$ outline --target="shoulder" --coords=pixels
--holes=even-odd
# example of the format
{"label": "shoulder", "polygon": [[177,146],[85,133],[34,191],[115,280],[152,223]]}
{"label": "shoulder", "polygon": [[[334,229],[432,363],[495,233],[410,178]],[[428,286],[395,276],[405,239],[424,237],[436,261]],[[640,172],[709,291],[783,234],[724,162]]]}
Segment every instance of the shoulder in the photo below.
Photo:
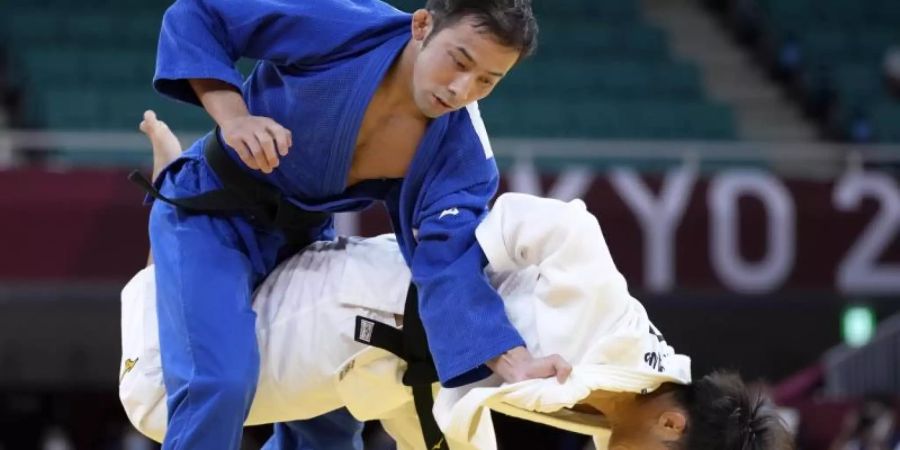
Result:
{"label": "shoulder", "polygon": [[476,152],[481,154],[484,159],[492,159],[494,156],[487,129],[481,115],[477,102],[473,102],[464,108],[450,113],[447,141],[470,149],[473,156]]}
{"label": "shoulder", "polygon": [[[295,13],[304,12],[308,15],[313,17],[317,16],[326,17],[336,20],[340,20],[356,16],[381,16],[388,17],[401,15],[408,16],[409,14],[399,10],[389,4],[379,0],[304,0],[289,2],[281,0],[178,0],[178,3],[188,3],[193,2],[205,7],[220,9],[230,11],[254,10],[264,12],[272,12],[281,11],[287,13]],[[340,16],[326,16],[330,13],[338,13]]]}
{"label": "shoulder", "polygon": [[421,200],[426,204],[433,204],[452,194],[462,192],[476,197],[485,202],[494,196],[499,183],[499,173],[486,130],[477,109],[477,105],[473,104],[465,108],[449,113],[437,120],[446,121],[446,126],[442,131],[438,143],[429,149],[430,156],[422,183],[429,188],[420,190]]}
{"label": "shoulder", "polygon": [[493,176],[497,174],[497,169],[493,150],[488,133],[479,111],[477,103],[472,103],[466,107],[449,114],[447,129],[441,142],[440,154],[446,168],[450,168],[469,171],[483,175]]}
{"label": "shoulder", "polygon": [[377,31],[383,29],[393,29],[399,27],[405,30],[409,25],[411,18],[410,14],[403,12],[384,2],[377,0],[317,0],[311,1],[292,2],[289,8],[294,9],[315,23],[326,25],[326,28],[338,27],[338,31],[366,30],[377,35]]}
{"label": "shoulder", "polygon": [[[326,42],[351,38],[365,40],[379,40],[380,36],[407,29],[411,19],[409,14],[399,10],[384,2],[377,0],[306,0],[287,2],[280,0],[193,0],[201,6],[215,12],[231,27],[240,30],[247,28],[255,29],[263,26],[288,38],[299,33],[305,38],[315,35],[316,41]],[[179,3],[193,1],[191,0],[179,0]],[[297,42],[301,47],[303,42]]]}
{"label": "shoulder", "polygon": [[477,139],[477,146],[481,148],[485,158],[489,159],[493,158],[493,151],[488,134],[487,129],[481,116],[480,110],[477,101],[463,109],[463,118],[467,124],[466,124],[469,129],[469,133],[473,133]]}
{"label": "shoulder", "polygon": [[401,19],[407,24],[411,19],[410,14],[399,10],[393,6],[380,0],[318,0],[308,2],[310,10],[315,12],[315,16],[338,22],[343,22],[347,25],[353,25],[355,20],[364,19],[359,25],[378,23],[388,23]]}

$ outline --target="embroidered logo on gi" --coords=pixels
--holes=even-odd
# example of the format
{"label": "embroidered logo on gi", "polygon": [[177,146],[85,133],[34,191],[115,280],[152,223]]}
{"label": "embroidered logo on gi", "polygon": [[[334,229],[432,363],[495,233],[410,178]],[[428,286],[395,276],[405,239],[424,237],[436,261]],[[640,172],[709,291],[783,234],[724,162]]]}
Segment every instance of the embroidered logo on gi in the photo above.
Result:
{"label": "embroidered logo on gi", "polygon": [[656,370],[662,374],[665,370],[663,365],[664,357],[661,353],[657,352],[647,352],[644,356],[644,360],[651,368]]}
{"label": "embroidered logo on gi", "polygon": [[124,369],[122,374],[120,377],[120,382],[121,382],[125,375],[132,371],[139,359],[140,358],[137,358],[133,359],[126,359],[124,363]]}
{"label": "embroidered logo on gi", "polygon": [[455,216],[459,214],[459,212],[458,208],[454,207],[445,210],[441,212],[440,216],[439,214],[439,219],[441,219],[446,216]]}
{"label": "embroidered logo on gi", "polygon": [[432,450],[437,450],[441,449],[444,443],[444,437],[442,437],[438,443],[434,445],[431,449]]}
{"label": "embroidered logo on gi", "polygon": [[365,319],[361,319],[360,324],[359,339],[367,343],[371,343],[372,336],[374,329],[374,322]]}

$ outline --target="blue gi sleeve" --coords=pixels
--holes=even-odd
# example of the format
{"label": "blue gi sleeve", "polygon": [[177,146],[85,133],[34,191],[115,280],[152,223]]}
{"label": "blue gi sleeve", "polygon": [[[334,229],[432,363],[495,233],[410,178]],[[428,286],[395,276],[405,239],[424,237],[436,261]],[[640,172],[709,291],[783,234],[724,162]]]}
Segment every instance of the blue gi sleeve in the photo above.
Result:
{"label": "blue gi sleeve", "polygon": [[266,61],[279,65],[314,64],[364,51],[380,42],[377,35],[395,30],[389,24],[408,21],[408,16],[377,0],[351,2],[334,0],[294,1],[272,0],[178,0],[165,12],[159,38],[154,86],[157,91],[172,98],[200,105],[187,80],[199,78],[218,79],[239,88],[243,80],[234,63],[242,57]]}
{"label": "blue gi sleeve", "polygon": [[506,315],[502,300],[485,275],[486,258],[475,238],[475,230],[486,212],[486,206],[496,191],[498,180],[495,176],[491,181],[443,196],[422,210],[418,233],[418,245],[413,255],[411,267],[414,280],[419,290],[420,313],[441,383],[448,388],[468,384],[489,376],[491,372],[484,363],[512,348],[525,345],[523,340]]}

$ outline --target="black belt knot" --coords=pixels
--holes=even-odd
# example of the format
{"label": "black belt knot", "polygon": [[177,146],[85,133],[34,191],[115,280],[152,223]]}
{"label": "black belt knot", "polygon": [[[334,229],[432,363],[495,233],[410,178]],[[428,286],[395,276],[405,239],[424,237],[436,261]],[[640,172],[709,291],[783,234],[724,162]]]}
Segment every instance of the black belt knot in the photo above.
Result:
{"label": "black belt knot", "polygon": [[207,163],[222,183],[223,188],[184,198],[170,198],[162,194],[142,175],[135,170],[127,177],[153,198],[176,206],[188,212],[215,215],[241,215],[263,227],[278,229],[284,232],[288,245],[296,251],[311,243],[310,230],[324,224],[330,217],[330,213],[307,211],[290,202],[288,198],[276,188],[251,176],[232,159],[219,141],[217,129],[207,140],[202,151]]}

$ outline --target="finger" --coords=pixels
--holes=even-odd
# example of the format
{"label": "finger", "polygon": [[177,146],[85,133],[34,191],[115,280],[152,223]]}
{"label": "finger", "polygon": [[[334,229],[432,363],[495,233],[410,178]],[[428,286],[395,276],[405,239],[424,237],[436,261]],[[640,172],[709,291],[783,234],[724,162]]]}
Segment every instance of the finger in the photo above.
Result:
{"label": "finger", "polygon": [[255,170],[259,170],[259,167],[256,163],[252,155],[246,145],[240,139],[233,144],[229,143],[229,144],[235,151],[238,155],[242,162],[250,168]]}
{"label": "finger", "polygon": [[279,165],[278,155],[275,148],[275,143],[273,138],[267,130],[256,131],[255,135],[259,143],[264,156],[270,169],[273,169]]}
{"label": "finger", "polygon": [[548,356],[548,357],[537,358],[532,361],[532,365],[530,369],[526,371],[524,379],[540,379],[549,378],[555,376],[557,372],[552,357]]}
{"label": "finger", "polygon": [[246,137],[243,141],[247,146],[258,169],[266,173],[270,173],[271,169],[262,151],[260,144],[256,138],[252,135]]}
{"label": "finger", "polygon": [[284,128],[276,125],[274,126],[267,127],[267,129],[270,134],[274,139],[277,149],[279,155],[283,156],[287,155],[289,147],[289,132]]}
{"label": "finger", "polygon": [[271,119],[271,124],[277,129],[282,131],[284,133],[287,143],[286,147],[282,156],[287,154],[288,150],[293,146],[292,137],[292,132],[287,128],[278,123]]}
{"label": "finger", "polygon": [[557,380],[560,384],[565,383],[571,374],[572,370],[572,366],[565,360],[561,357],[555,355],[554,366]]}

